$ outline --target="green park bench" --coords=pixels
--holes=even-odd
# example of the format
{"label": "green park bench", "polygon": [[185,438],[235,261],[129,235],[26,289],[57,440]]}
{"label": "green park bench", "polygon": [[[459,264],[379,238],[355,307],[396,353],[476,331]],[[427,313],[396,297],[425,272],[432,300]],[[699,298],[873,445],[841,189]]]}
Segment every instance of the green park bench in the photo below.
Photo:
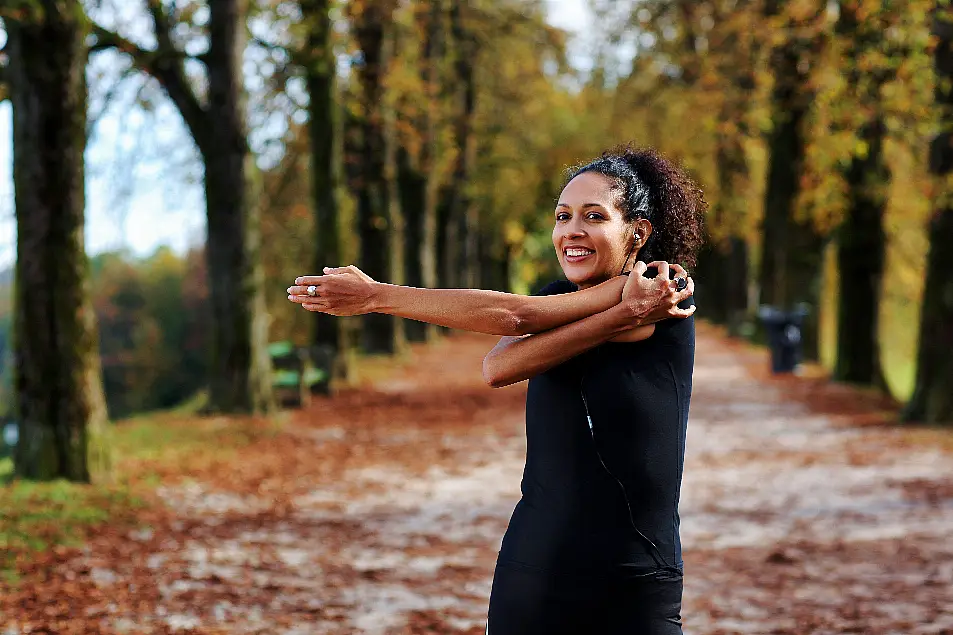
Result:
{"label": "green park bench", "polygon": [[278,404],[304,407],[308,405],[312,394],[329,394],[333,353],[325,347],[295,347],[291,341],[281,341],[269,344],[268,350],[272,363],[272,386]]}

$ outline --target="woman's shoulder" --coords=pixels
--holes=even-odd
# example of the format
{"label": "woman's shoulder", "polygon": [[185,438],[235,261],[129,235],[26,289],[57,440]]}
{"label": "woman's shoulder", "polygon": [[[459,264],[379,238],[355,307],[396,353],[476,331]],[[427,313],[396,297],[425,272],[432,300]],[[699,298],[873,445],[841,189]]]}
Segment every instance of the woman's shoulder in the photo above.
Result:
{"label": "woman's shoulder", "polygon": [[532,295],[538,296],[562,294],[577,291],[578,289],[577,285],[566,279],[557,279],[547,284]]}

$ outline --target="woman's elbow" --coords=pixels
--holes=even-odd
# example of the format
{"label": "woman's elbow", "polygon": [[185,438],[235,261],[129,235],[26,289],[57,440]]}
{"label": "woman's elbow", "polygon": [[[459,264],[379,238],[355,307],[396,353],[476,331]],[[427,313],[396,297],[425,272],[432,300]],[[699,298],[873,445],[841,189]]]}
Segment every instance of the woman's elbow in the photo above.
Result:
{"label": "woman's elbow", "polygon": [[488,357],[484,359],[482,371],[484,382],[492,388],[500,387],[500,383],[501,379],[497,373],[495,368],[488,355]]}
{"label": "woman's elbow", "polygon": [[483,377],[486,384],[492,388],[500,388],[514,382],[509,381],[504,375],[501,368],[496,364],[489,354],[484,360],[483,365]]}
{"label": "woman's elbow", "polygon": [[508,335],[518,337],[534,334],[538,332],[535,316],[529,308],[525,307],[518,307],[508,312],[507,327]]}

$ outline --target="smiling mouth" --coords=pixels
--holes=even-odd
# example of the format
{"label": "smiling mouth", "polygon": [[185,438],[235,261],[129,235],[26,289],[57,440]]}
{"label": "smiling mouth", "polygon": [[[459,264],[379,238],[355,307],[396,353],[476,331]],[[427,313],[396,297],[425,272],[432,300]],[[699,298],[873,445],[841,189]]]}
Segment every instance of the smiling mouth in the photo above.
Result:
{"label": "smiling mouth", "polygon": [[584,260],[590,256],[595,254],[595,251],[589,249],[579,248],[569,248],[564,250],[564,255],[567,262],[574,263]]}

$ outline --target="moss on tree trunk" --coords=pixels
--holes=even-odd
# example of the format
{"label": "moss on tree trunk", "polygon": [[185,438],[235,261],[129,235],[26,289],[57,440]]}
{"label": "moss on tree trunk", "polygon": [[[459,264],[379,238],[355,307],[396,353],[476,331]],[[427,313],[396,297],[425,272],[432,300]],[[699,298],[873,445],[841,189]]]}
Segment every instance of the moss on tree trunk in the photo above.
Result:
{"label": "moss on tree trunk", "polygon": [[83,482],[107,473],[109,454],[105,439],[107,416],[102,386],[95,320],[89,294],[88,263],[84,245],[84,151],[86,143],[86,36],[89,28],[78,1],[45,4],[45,10],[24,16],[30,21],[7,20],[9,67],[9,90],[13,111],[15,205],[18,230],[14,330],[14,360],[16,371],[16,414],[21,430],[15,454],[15,470],[20,477],[42,480],[60,478]]}
{"label": "moss on tree trunk", "polygon": [[[927,259],[925,288],[921,319],[915,391],[903,415],[905,420],[920,421],[931,423],[953,423],[953,338],[953,263],[953,198],[948,185],[937,199],[929,230],[930,247]],[[949,132],[953,124],[953,85],[950,81],[953,76],[953,23],[941,13],[934,22],[935,34],[939,39],[934,53],[936,70],[939,80],[936,95],[937,104],[945,131],[935,138],[931,147],[930,165],[932,173],[948,179],[953,170],[953,133]]]}

